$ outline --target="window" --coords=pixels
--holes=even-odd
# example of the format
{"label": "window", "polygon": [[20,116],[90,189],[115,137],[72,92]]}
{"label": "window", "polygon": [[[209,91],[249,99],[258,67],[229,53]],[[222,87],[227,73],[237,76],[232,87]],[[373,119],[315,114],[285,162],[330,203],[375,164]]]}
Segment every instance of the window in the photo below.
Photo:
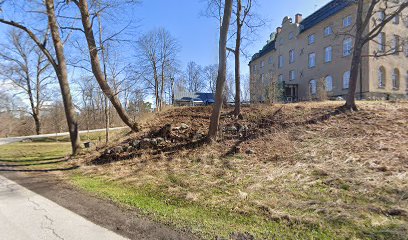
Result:
{"label": "window", "polygon": [[293,81],[296,79],[296,71],[295,70],[291,70],[289,73],[290,80]]}
{"label": "window", "polygon": [[308,36],[308,42],[309,46],[310,44],[314,44],[315,42],[315,36],[316,35],[312,34]]}
{"label": "window", "polygon": [[333,33],[332,26],[328,26],[324,28],[324,36],[328,36],[332,34]]}
{"label": "window", "polygon": [[282,68],[284,64],[284,59],[282,55],[281,54],[278,58],[278,68]]}
{"label": "window", "polygon": [[325,80],[325,84],[326,90],[327,92],[331,92],[333,89],[333,80],[332,75],[331,77],[330,75],[326,77]]}
{"label": "window", "polygon": [[380,88],[384,88],[385,86],[386,74],[385,69],[384,67],[380,67],[378,70],[378,87]]}
{"label": "window", "polygon": [[353,46],[352,39],[350,38],[348,38],[343,41],[343,56],[347,56],[351,55],[352,47],[353,47],[352,44]]}
{"label": "window", "polygon": [[264,74],[262,74],[260,76],[262,86],[264,83]]}
{"label": "window", "polygon": [[382,10],[378,12],[378,20],[381,22],[383,22],[385,18],[385,12],[386,11]]}
{"label": "window", "polygon": [[408,57],[408,40],[405,44],[405,56]]}
{"label": "window", "polygon": [[283,45],[284,41],[283,37],[282,39],[281,37],[279,40],[279,45]]}
{"label": "window", "polygon": [[345,28],[351,26],[352,22],[352,16],[350,15],[344,18],[343,19],[343,27]]}
{"label": "window", "polygon": [[343,76],[343,89],[347,89],[349,88],[350,76],[350,71],[348,71],[344,73]]}
{"label": "window", "polygon": [[295,33],[291,32],[289,34],[289,40],[292,40],[294,38],[294,34]]}
{"label": "window", "polygon": [[328,47],[326,47],[325,50],[325,62],[328,63],[326,62],[331,62],[332,60],[332,47],[330,46]]}
{"label": "window", "polygon": [[385,52],[385,48],[386,42],[385,44],[386,39],[385,34],[386,33],[382,32],[378,35],[378,44],[379,44],[378,48],[378,52],[382,52],[381,53]]}
{"label": "window", "polygon": [[406,73],[406,89],[408,92],[408,70]]}
{"label": "window", "polygon": [[309,56],[309,68],[312,68],[316,66],[316,54],[314,53],[310,53]]}
{"label": "window", "polygon": [[398,69],[394,69],[393,71],[392,78],[392,83],[393,89],[399,89],[400,73]]}
{"label": "window", "polygon": [[399,54],[400,38],[398,35],[394,35],[394,38],[392,42],[392,50],[394,54]]}
{"label": "window", "polygon": [[264,68],[265,64],[265,62],[263,61],[261,61],[261,68]]}
{"label": "window", "polygon": [[398,25],[400,21],[400,16],[398,15],[396,15],[393,20],[393,24],[394,24]]}
{"label": "window", "polygon": [[313,79],[313,81],[312,79],[309,83],[310,92],[312,95],[316,95],[317,91],[317,81]]}
{"label": "window", "polygon": [[254,68],[254,72],[257,73],[257,65],[255,63]]}
{"label": "window", "polygon": [[269,64],[273,64],[273,58],[271,57],[269,57],[268,62]]}
{"label": "window", "polygon": [[283,76],[281,73],[278,77],[278,82],[283,82]]}
{"label": "window", "polygon": [[289,63],[294,63],[295,61],[295,52],[293,49],[289,51]]}

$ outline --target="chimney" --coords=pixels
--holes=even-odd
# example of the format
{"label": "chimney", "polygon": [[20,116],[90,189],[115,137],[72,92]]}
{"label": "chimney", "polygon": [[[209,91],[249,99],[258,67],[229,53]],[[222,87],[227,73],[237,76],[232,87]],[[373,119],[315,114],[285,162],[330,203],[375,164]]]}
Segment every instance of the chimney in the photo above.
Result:
{"label": "chimney", "polygon": [[276,33],[279,34],[281,32],[282,28],[281,27],[277,27],[276,29]]}
{"label": "chimney", "polygon": [[296,24],[300,24],[300,23],[302,20],[302,14],[299,14],[299,13],[295,15],[295,22]]}

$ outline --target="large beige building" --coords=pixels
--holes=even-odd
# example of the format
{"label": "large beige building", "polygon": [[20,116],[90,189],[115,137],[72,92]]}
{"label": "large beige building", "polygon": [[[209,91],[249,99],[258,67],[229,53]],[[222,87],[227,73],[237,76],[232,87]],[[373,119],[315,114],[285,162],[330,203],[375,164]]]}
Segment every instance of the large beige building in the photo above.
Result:
{"label": "large beige building", "polygon": [[[356,5],[344,0],[333,0],[303,20],[301,14],[297,14],[294,19],[287,17],[283,18],[282,26],[277,28],[276,33],[272,33],[266,45],[257,53],[253,57],[249,64],[251,80],[251,101],[265,101],[272,82],[277,82],[284,87],[284,96],[286,101],[299,101],[309,99],[317,96],[319,91],[326,91],[330,98],[343,97],[347,94],[349,82],[356,14]],[[408,39],[408,27],[407,10],[387,24],[382,33],[372,41],[365,45],[357,87],[357,97],[372,99],[376,98],[407,97],[408,89]],[[380,5],[368,30],[372,29],[376,21],[381,21],[387,14]],[[371,56],[383,52],[387,56],[377,57]]]}

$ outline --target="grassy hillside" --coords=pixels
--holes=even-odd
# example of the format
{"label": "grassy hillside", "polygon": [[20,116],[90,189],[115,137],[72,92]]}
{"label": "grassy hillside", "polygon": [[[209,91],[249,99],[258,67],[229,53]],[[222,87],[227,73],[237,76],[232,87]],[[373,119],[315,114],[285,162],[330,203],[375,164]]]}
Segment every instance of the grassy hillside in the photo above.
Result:
{"label": "grassy hillside", "polygon": [[[148,121],[143,132],[124,139],[120,145],[125,146],[135,139],[157,136],[163,126],[170,124],[176,128],[171,140],[155,147],[110,155],[96,153],[81,160],[84,175],[78,175],[74,180],[78,185],[117,201],[137,207],[158,219],[188,229],[210,239],[216,236],[229,237],[233,233],[248,233],[258,238],[289,238],[346,239],[350,238],[369,239],[406,239],[408,231],[407,221],[408,199],[408,179],[406,172],[408,165],[408,103],[360,102],[360,112],[344,113],[336,109],[341,103],[326,102],[244,108],[244,120],[233,119],[226,110],[223,116],[221,141],[212,145],[201,144],[201,136],[205,135],[211,108],[183,108],[169,110]],[[184,122],[190,127],[183,131],[177,129]],[[245,126],[245,133],[239,133],[234,129]]]}
{"label": "grassy hillside", "polygon": [[[236,239],[253,236],[257,239],[408,239],[408,102],[359,102],[360,112],[344,113],[337,109],[341,103],[325,102],[267,106],[255,106],[244,108],[243,121],[228,115],[229,108],[222,115],[220,141],[209,146],[203,141],[209,121],[211,108],[178,108],[168,110],[146,121],[142,132],[124,137],[107,148],[88,153],[75,160],[80,169],[70,173],[71,181],[77,186],[122,204],[135,207],[152,218],[193,232],[206,239],[212,239],[216,237]],[[166,124],[171,124],[173,129],[165,141],[139,149],[129,147],[135,140],[152,139],[160,137]],[[121,146],[119,151],[114,150],[117,146]]]}

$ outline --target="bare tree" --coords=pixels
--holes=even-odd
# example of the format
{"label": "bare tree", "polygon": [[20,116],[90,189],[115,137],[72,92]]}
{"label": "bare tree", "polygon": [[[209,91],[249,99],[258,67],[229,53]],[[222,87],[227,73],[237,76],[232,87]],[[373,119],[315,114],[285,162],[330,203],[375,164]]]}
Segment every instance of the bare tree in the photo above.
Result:
{"label": "bare tree", "polygon": [[34,32],[25,26],[14,21],[6,20],[2,18],[0,19],[0,23],[6,24],[10,26],[18,28],[26,32],[35,43],[40,50],[41,50],[53,67],[56,73],[60,85],[62,98],[70,136],[72,151],[73,155],[77,154],[80,149],[80,141],[76,116],[68,79],[68,74],[64,51],[64,45],[60,35],[60,29],[56,17],[54,1],[52,0],[45,0],[45,4],[48,21],[48,27],[50,31],[53,42],[56,59],[55,59],[50,51],[46,48],[47,38],[42,41],[34,34]]}
{"label": "bare tree", "polygon": [[216,90],[215,103],[211,117],[208,135],[208,138],[213,141],[217,140],[217,135],[219,126],[219,122],[222,108],[223,100],[223,94],[224,86],[226,79],[227,58],[226,54],[227,48],[227,42],[229,27],[231,19],[232,11],[232,0],[225,0],[224,15],[223,13],[222,24],[220,29],[219,50],[219,65]]}
{"label": "bare tree", "polygon": [[148,32],[140,37],[137,42],[138,48],[139,68],[142,76],[150,87],[154,89],[155,103],[157,112],[162,109],[165,96],[164,97],[166,83],[170,81],[174,81],[174,73],[177,63],[177,55],[180,49],[176,40],[167,30],[162,28]]}
{"label": "bare tree", "polygon": [[[243,50],[244,50],[243,41],[251,42],[251,37],[249,36],[254,36],[258,28],[264,25],[264,21],[255,14],[254,13],[254,8],[255,0],[233,0],[233,17],[234,15],[233,29],[232,33],[229,39],[235,39],[234,44],[235,42],[235,47],[227,47],[227,50],[234,55],[235,65],[235,101],[234,116],[241,116],[241,68],[240,64],[241,58],[241,54],[246,55]],[[214,17],[219,20],[221,19],[221,13],[224,6],[223,2],[219,0],[208,0],[208,7],[206,15],[212,17]]]}
{"label": "bare tree", "polygon": [[216,90],[216,84],[218,72],[218,64],[211,64],[213,65],[209,65],[204,68],[203,73],[205,79],[208,84],[208,88],[210,92],[214,94]]}
{"label": "bare tree", "polygon": [[2,50],[0,53],[0,58],[4,61],[0,64],[3,70],[0,74],[4,76],[7,80],[11,80],[14,86],[16,86],[25,96],[29,103],[29,110],[28,112],[32,117],[34,121],[36,134],[41,134],[41,110],[46,97],[46,91],[52,76],[49,70],[51,65],[42,52],[26,37],[22,31],[14,30],[9,32],[9,43],[2,46]]}
{"label": "bare tree", "polygon": [[186,74],[188,87],[188,91],[193,92],[198,92],[203,90],[205,86],[205,85],[202,79],[202,71],[203,73],[202,67],[193,61],[191,61],[187,63]]}
{"label": "bare tree", "polygon": [[[406,0],[397,1],[393,0],[373,0],[369,1],[361,0],[348,0],[357,5],[357,17],[355,27],[355,36],[350,75],[350,82],[347,99],[344,107],[349,110],[358,110],[355,101],[355,96],[358,80],[358,76],[362,58],[363,47],[369,42],[374,40],[383,30],[385,26],[397,16],[399,16],[408,6],[408,1]],[[381,10],[384,14],[384,18],[379,21],[372,18]]]}
{"label": "bare tree", "polygon": [[87,43],[88,47],[92,71],[99,85],[103,92],[109,99],[112,104],[116,110],[122,121],[134,131],[139,131],[139,125],[130,118],[122,104],[118,96],[110,86],[107,80],[101,67],[101,64],[99,56],[99,49],[96,43],[93,27],[93,19],[104,9],[99,9],[95,15],[91,15],[89,9],[88,0],[71,0],[78,8],[80,12],[82,22],[83,30],[82,30],[86,38]]}

